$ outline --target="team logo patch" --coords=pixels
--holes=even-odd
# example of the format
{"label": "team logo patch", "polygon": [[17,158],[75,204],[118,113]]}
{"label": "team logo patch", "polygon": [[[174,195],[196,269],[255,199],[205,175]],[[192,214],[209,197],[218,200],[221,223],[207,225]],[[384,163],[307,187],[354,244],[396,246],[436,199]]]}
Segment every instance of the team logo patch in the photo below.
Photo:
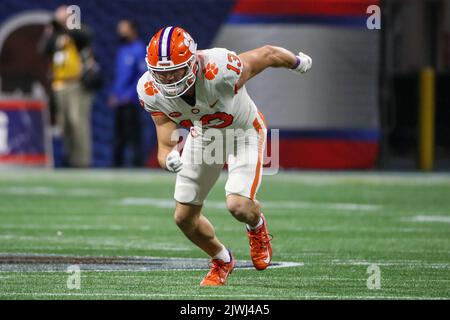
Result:
{"label": "team logo patch", "polygon": [[181,116],[183,114],[180,112],[173,112],[168,115],[171,117],[176,118]]}
{"label": "team logo patch", "polygon": [[193,108],[192,110],[191,108],[191,112],[194,114],[197,114],[201,111],[197,108]]}
{"label": "team logo patch", "polygon": [[208,80],[213,80],[216,76],[218,73],[219,69],[216,65],[215,63],[208,63],[202,70],[205,75],[205,78]]}
{"label": "team logo patch", "polygon": [[159,92],[158,91],[153,82],[151,81],[145,83],[144,88],[147,95],[152,96]]}

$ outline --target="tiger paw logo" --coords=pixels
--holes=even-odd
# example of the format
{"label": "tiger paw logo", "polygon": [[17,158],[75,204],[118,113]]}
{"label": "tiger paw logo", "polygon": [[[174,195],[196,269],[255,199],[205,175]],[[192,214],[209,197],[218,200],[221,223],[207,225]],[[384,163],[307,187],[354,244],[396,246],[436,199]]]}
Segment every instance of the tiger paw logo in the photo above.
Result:
{"label": "tiger paw logo", "polygon": [[152,96],[159,92],[152,81],[148,81],[150,82],[145,83],[144,88],[147,95]]}
{"label": "tiger paw logo", "polygon": [[197,46],[193,39],[188,33],[184,32],[183,34],[184,38],[184,45],[189,48],[189,50],[193,55],[194,53],[195,55]]}
{"label": "tiger paw logo", "polygon": [[209,80],[213,80],[218,73],[219,70],[215,63],[208,63],[202,70],[205,75],[205,78]]}

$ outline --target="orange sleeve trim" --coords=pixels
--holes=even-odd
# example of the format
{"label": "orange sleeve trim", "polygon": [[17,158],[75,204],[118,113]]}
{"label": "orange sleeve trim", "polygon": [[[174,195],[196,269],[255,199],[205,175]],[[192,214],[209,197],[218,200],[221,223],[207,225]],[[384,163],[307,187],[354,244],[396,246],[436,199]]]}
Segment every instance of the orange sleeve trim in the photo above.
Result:
{"label": "orange sleeve trim", "polygon": [[159,116],[166,115],[164,113],[159,111],[154,111],[156,112],[151,112],[151,115],[154,116]]}

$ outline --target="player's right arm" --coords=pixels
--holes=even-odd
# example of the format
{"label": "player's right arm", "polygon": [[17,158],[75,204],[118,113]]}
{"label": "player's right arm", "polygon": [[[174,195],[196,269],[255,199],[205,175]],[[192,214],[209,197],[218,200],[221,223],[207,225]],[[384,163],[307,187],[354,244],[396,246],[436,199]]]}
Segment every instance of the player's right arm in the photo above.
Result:
{"label": "player's right arm", "polygon": [[308,56],[301,52],[297,55],[284,48],[270,45],[268,45],[239,54],[238,64],[243,65],[241,74],[236,84],[236,90],[238,90],[249,80],[269,67],[274,68],[286,68],[299,73],[306,73],[311,67],[312,63],[312,59]]}
{"label": "player's right arm", "polygon": [[180,155],[176,147],[178,140],[174,134],[177,128],[176,124],[169,118],[165,115],[158,114],[160,115],[152,115],[152,118],[155,124],[157,136],[158,148],[157,158],[159,164],[162,168],[172,172],[179,172],[182,168],[182,164]]}

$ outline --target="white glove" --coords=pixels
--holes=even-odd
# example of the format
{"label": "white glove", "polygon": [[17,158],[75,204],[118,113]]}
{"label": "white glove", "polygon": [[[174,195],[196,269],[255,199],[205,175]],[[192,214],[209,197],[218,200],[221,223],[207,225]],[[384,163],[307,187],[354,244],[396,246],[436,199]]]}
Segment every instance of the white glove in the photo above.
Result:
{"label": "white glove", "polygon": [[182,163],[181,159],[180,154],[177,150],[173,150],[167,155],[166,160],[166,167],[168,171],[172,172],[176,172],[176,173],[182,170]]}
{"label": "white glove", "polygon": [[298,52],[300,53],[296,56],[297,58],[297,63],[295,67],[291,69],[289,69],[293,72],[302,74],[307,72],[312,66],[312,58],[309,56],[301,52]]}

